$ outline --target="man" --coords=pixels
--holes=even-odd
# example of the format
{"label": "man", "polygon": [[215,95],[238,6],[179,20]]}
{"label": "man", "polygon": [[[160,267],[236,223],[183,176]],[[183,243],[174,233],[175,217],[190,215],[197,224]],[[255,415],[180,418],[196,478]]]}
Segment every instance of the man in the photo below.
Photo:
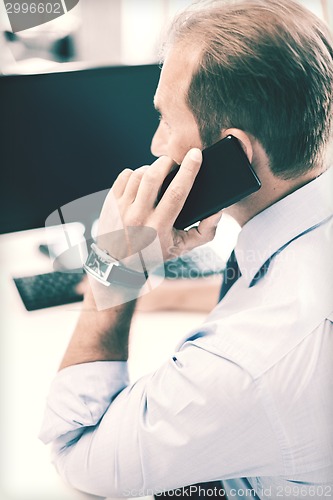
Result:
{"label": "man", "polygon": [[[161,114],[161,122],[152,142],[152,151],[160,158],[148,168],[123,171],[114,184],[101,213],[98,244],[116,228],[109,208],[116,199],[123,226],[149,227],[156,230],[165,260],[212,239],[220,214],[212,216],[187,232],[174,230],[173,224],[190,190],[201,163],[201,149],[232,133],[240,142],[262,183],[262,189],[227,209],[242,227],[235,251],[241,275],[197,331],[192,331],[174,354],[160,369],[130,386],[126,369],[128,333],[135,306],[134,301],[98,312],[94,301],[105,285],[89,280],[96,293],[86,292],[84,308],[50,392],[41,437],[44,442],[53,442],[54,461],[60,474],[74,487],[100,496],[135,496],[156,493],[204,481],[222,481],[229,498],[318,498],[332,495],[333,437],[332,375],[333,319],[332,261],[331,257],[333,209],[331,192],[332,170],[327,170],[332,127],[333,45],[323,23],[293,0],[243,0],[206,4],[177,18],[169,33],[155,104]],[[182,167],[157,207],[155,201],[160,185],[174,162]],[[119,260],[128,254],[125,246],[118,250],[105,238],[102,249]],[[108,290],[120,303],[126,295],[126,287],[111,285]]]}

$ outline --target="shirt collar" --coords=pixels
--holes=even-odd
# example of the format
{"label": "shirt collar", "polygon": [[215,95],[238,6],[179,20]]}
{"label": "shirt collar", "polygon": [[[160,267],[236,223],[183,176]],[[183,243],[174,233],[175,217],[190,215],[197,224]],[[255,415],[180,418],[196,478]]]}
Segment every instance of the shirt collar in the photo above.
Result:
{"label": "shirt collar", "polygon": [[240,232],[235,250],[237,261],[242,275],[249,287],[262,266],[277,252],[294,239],[322,223],[333,215],[333,201],[332,196],[333,166],[317,178],[272,205],[246,223]]}

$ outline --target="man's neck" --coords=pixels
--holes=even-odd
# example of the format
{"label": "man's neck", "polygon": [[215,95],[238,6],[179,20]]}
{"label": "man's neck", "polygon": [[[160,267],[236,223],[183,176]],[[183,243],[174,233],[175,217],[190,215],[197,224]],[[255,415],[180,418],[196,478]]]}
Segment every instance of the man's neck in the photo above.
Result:
{"label": "man's neck", "polygon": [[261,173],[257,173],[262,183],[262,187],[255,193],[245,198],[239,202],[224,210],[224,212],[232,216],[242,228],[248,221],[267,208],[313,180],[321,174],[324,170],[320,168],[314,169],[297,178],[287,180],[281,179],[273,175],[271,171],[263,169]]}

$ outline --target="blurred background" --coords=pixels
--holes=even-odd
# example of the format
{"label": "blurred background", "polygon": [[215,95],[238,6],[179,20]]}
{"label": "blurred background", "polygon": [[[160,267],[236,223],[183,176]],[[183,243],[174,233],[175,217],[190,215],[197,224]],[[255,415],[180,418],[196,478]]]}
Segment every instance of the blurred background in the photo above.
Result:
{"label": "blurred background", "polygon": [[[5,10],[5,2],[0,0],[0,157],[4,168],[0,188],[0,234],[42,227],[48,216],[60,207],[85,196],[109,188],[120,171],[127,166],[134,168],[154,161],[150,151],[150,142],[158,123],[158,117],[153,107],[153,97],[159,77],[159,52],[164,33],[174,15],[195,1],[189,0],[79,0],[77,4],[65,14],[39,26],[14,33]],[[303,4],[333,27],[333,0],[300,0]],[[79,211],[83,225],[91,227],[91,220],[99,214],[100,206],[96,205],[93,210],[89,205],[89,214],[83,218],[81,209],[74,210],[76,220]],[[61,0],[62,6],[71,5],[68,0]],[[12,3],[12,9],[19,8],[20,2]],[[99,174],[92,175],[92,164]]]}
{"label": "blurred background", "polygon": [[[4,73],[44,71],[63,63],[74,62],[89,65],[132,65],[153,63],[157,61],[161,35],[168,21],[175,13],[193,2],[188,0],[80,0],[78,4],[65,15],[38,27],[29,29],[13,35],[4,6],[4,2],[0,2],[0,72]],[[301,0],[305,5],[333,27],[333,0]]]}
{"label": "blurred background", "polygon": [[[150,151],[150,142],[158,123],[158,117],[153,107],[153,97],[159,77],[159,52],[165,30],[176,13],[196,2],[188,0],[79,0],[77,4],[65,14],[39,26],[14,33],[5,10],[5,2],[0,0],[0,156],[3,166],[3,174],[0,189],[0,234],[43,227],[46,219],[54,210],[84,196],[109,188],[120,171],[127,166],[134,168],[154,161]],[[333,0],[300,0],[303,4],[333,27]],[[82,217],[81,210],[74,210],[76,219],[78,211],[86,227],[93,224],[87,220],[97,216],[101,207],[96,205],[93,211],[89,205],[89,216]],[[13,2],[12,9],[19,8],[21,4]],[[92,164],[98,174],[92,175]],[[62,7],[69,2],[61,0]]]}

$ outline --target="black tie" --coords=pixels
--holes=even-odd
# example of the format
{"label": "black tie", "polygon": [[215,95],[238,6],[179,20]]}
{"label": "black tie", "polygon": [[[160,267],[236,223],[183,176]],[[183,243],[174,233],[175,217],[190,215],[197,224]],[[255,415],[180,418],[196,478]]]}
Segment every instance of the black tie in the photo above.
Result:
{"label": "black tie", "polygon": [[176,490],[172,490],[165,492],[161,494],[155,495],[155,500],[157,500],[160,498],[173,500],[178,499],[182,499],[201,500],[205,498],[214,498],[225,499],[227,498],[221,481],[214,481],[207,483],[199,483],[192,485],[180,488]]}
{"label": "black tie", "polygon": [[234,251],[233,250],[227,262],[223,275],[223,280],[220,292],[219,298],[219,302],[222,300],[232,286],[237,280],[241,274]]}

